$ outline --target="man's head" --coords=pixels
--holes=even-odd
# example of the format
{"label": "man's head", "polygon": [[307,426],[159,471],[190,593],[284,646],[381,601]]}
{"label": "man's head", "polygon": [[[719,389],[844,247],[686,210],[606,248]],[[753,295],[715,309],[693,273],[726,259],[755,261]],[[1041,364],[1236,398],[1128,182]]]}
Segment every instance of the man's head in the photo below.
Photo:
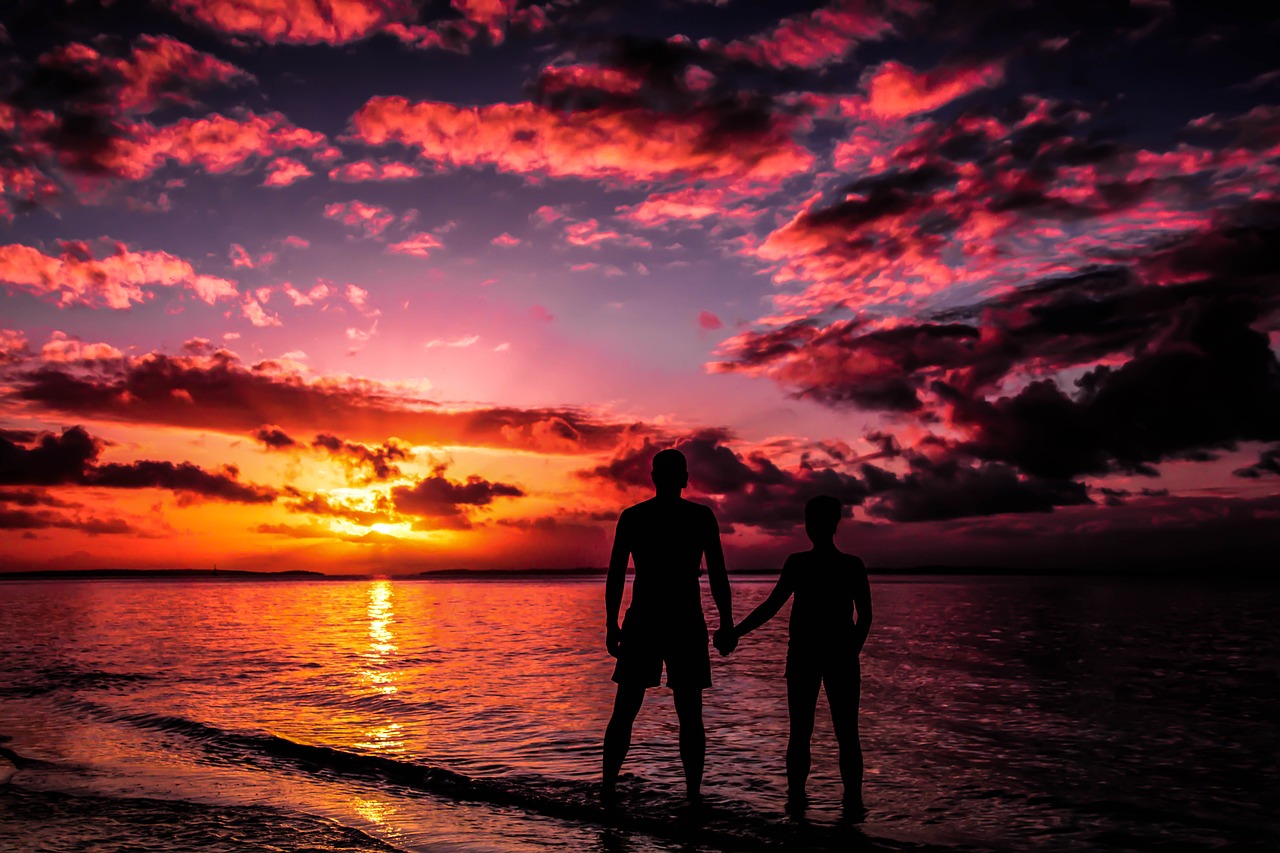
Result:
{"label": "man's head", "polygon": [[688,475],[686,457],[679,451],[672,448],[658,452],[653,458],[651,475],[653,483],[659,494],[673,494],[678,495],[688,484]]}
{"label": "man's head", "polygon": [[809,500],[805,508],[805,524],[806,532],[810,540],[814,542],[825,541],[833,538],[842,514],[842,505],[838,499],[832,496],[822,495]]}

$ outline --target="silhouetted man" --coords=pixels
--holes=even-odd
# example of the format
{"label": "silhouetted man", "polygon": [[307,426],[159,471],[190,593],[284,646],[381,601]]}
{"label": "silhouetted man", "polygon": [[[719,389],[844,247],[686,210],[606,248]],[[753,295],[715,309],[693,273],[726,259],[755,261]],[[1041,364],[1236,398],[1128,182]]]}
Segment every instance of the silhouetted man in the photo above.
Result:
{"label": "silhouetted man", "polygon": [[[722,629],[733,627],[731,597],[717,522],[711,508],[681,498],[689,479],[684,455],[677,450],[665,450],[654,455],[651,475],[657,496],[624,510],[618,521],[606,584],[607,649],[617,660],[613,678],[618,687],[604,742],[602,796],[608,802],[614,798],[617,778],[630,745],[633,723],[642,705],[646,689],[659,686],[664,663],[679,720],[680,750],[690,800],[699,799],[705,758],[706,739],[702,716],[702,691],[711,685],[707,627],[702,610],[699,576],[704,553],[713,597],[718,610]],[[621,628],[618,623],[629,556],[634,558],[635,572],[630,606]]]}

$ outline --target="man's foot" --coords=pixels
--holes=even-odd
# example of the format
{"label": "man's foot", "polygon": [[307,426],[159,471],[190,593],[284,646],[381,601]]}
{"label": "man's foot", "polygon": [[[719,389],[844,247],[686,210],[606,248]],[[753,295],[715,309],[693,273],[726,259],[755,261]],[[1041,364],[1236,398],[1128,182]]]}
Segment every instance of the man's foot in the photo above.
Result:
{"label": "man's foot", "polygon": [[607,808],[613,807],[617,805],[617,791],[616,780],[602,782],[599,793],[601,805]]}

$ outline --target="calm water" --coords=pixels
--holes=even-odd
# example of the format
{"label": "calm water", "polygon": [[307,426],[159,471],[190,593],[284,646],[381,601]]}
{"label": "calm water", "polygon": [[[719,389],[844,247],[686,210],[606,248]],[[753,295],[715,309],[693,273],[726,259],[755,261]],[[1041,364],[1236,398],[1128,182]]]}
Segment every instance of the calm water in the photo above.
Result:
{"label": "calm water", "polygon": [[[707,693],[709,815],[685,815],[670,692],[652,691],[637,726],[623,790],[632,805],[609,826],[593,805],[600,741],[612,700],[611,660],[603,651],[603,582],[597,581],[65,582],[0,586],[0,748],[0,850],[588,850],[617,851],[944,846],[971,849],[1280,848],[1275,816],[1280,794],[1277,730],[1280,646],[1274,626],[1280,596],[1272,586],[1085,579],[872,579],[877,621],[863,658],[863,730],[869,816],[859,828],[840,823],[834,737],[822,702],[816,736],[808,822],[783,817],[785,613],[713,664],[716,686]],[[768,593],[769,582],[734,582],[738,618]]]}

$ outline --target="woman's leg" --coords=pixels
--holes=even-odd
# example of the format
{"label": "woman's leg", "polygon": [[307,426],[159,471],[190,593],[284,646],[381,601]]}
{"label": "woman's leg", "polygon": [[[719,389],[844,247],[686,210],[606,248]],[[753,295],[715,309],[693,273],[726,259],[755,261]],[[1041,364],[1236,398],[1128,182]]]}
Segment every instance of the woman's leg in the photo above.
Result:
{"label": "woman's leg", "polygon": [[826,674],[824,681],[832,716],[833,726],[839,747],[839,764],[847,803],[860,803],[864,768],[861,748],[858,717],[860,700],[860,668],[856,662],[850,667],[841,667]]}
{"label": "woman's leg", "polygon": [[789,737],[786,755],[786,767],[789,798],[803,798],[811,764],[810,743],[813,732],[817,698],[821,682],[821,674],[816,671],[794,671],[800,668],[788,667],[787,688],[789,719]]}

